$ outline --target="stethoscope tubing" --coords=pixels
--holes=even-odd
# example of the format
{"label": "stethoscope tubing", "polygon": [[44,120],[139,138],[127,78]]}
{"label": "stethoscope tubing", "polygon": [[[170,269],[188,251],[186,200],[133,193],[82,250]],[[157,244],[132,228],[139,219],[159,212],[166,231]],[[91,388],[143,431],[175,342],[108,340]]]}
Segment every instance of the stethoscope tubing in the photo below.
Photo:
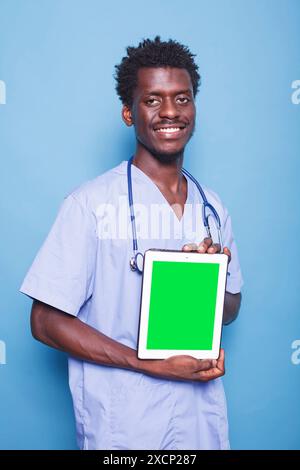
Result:
{"label": "stethoscope tubing", "polygon": [[[130,211],[130,217],[132,229],[133,245],[133,255],[130,259],[130,267],[132,271],[137,271],[142,274],[142,269],[138,265],[138,258],[141,257],[143,261],[143,254],[138,251],[138,247],[135,216],[133,201],[132,178],[131,168],[132,166],[133,157],[128,160],[127,168],[128,202]],[[186,170],[182,167],[182,173],[190,179],[196,186],[201,196],[203,202],[202,211],[202,217],[204,226],[208,237],[211,238],[211,233],[209,221],[209,217],[214,217],[216,224],[218,232],[218,240],[222,251],[223,247],[222,240],[221,227],[221,223],[220,218],[216,210],[213,205],[209,203],[203,190],[201,186],[197,180]],[[211,210],[211,214],[207,214],[207,210]]]}

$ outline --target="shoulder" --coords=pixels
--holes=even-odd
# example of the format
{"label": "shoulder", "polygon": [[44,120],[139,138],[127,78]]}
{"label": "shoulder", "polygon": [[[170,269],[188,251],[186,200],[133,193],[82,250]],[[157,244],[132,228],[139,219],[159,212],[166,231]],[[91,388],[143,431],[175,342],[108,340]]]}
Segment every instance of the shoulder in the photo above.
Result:
{"label": "shoulder", "polygon": [[91,180],[87,181],[76,188],[66,195],[66,198],[74,198],[80,205],[93,211],[101,203],[113,202],[117,196],[123,193],[126,183],[126,161],[123,161],[122,163]]}

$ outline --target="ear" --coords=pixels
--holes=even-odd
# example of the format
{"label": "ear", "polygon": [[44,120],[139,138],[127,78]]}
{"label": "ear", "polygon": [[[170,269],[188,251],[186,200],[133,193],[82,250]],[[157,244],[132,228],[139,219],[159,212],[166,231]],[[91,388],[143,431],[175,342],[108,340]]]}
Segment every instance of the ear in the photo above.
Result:
{"label": "ear", "polygon": [[134,124],[131,110],[128,105],[123,105],[122,110],[122,118],[125,123],[127,126],[131,126]]}

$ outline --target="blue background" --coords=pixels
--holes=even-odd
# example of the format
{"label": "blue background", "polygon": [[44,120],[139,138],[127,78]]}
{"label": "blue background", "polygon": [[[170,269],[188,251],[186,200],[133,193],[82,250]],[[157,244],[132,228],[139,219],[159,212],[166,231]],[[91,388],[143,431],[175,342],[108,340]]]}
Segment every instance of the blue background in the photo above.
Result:
{"label": "blue background", "polygon": [[0,0],[0,80],[5,81],[7,90],[6,105],[0,105],[1,205],[1,292],[0,339],[7,343],[7,365],[0,365],[0,449],[76,449],[71,397],[68,390],[66,356],[33,340],[29,328],[30,300],[18,293],[21,282],[50,227],[63,197],[81,182],[94,177],[129,157],[134,149],[133,133],[121,121],[120,104],[114,90],[114,65],[120,61],[127,45],[136,45],[141,38],[161,34],[163,39],[174,38],[188,45],[196,54],[202,77],[202,86],[197,100],[198,114],[197,130],[187,150],[185,165],[200,181],[218,192],[231,213],[244,276],[243,303],[239,319],[225,329],[224,338],[227,360],[227,372],[224,380],[228,398],[231,444],[233,449],[300,449],[300,367],[291,363],[291,343],[300,337],[299,207],[300,106],[292,103],[292,82],[300,78],[300,2],[296,0],[241,0],[187,1],[172,0],[144,2],[134,0],[107,2],[92,0]]}

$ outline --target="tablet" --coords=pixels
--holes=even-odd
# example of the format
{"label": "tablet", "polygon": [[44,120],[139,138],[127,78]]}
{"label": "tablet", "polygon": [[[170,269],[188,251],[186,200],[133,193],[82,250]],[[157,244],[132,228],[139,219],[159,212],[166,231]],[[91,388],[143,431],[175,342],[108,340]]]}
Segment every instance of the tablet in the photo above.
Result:
{"label": "tablet", "polygon": [[199,359],[217,359],[219,355],[222,327],[222,322],[227,272],[228,256],[224,254],[204,254],[189,252],[150,249],[145,252],[140,313],[140,319],[138,345],[138,359],[162,359],[179,354],[190,355]]}

